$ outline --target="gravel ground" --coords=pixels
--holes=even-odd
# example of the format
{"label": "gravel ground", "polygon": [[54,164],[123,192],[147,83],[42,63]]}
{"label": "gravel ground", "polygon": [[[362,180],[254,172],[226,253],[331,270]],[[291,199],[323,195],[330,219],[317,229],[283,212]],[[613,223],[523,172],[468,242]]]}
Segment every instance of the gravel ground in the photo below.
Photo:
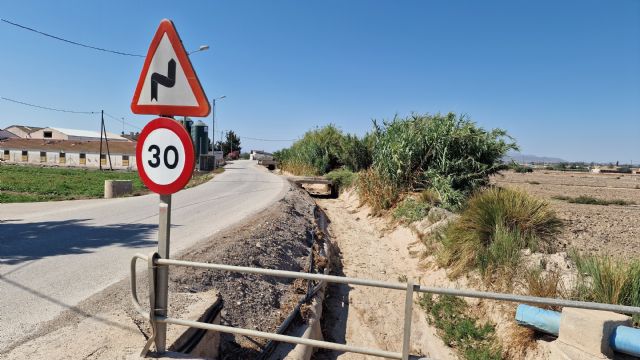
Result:
{"label": "gravel ground", "polygon": [[[625,174],[599,174],[544,171],[537,171],[533,173],[522,174],[507,172],[502,176],[497,176],[492,179],[493,183],[502,186],[521,189],[533,195],[549,200],[565,224],[564,229],[558,238],[558,250],[574,248],[578,250],[612,255],[622,258],[636,258],[640,256],[640,221],[640,176]],[[554,196],[567,196],[571,197],[586,196],[609,200],[620,199],[633,202],[639,205],[629,205],[625,206],[613,205],[606,206],[596,205],[575,204],[553,199]]]}
{"label": "gravel ground", "polygon": [[[313,211],[315,204],[306,193],[298,189],[292,189],[286,194],[285,198],[263,212],[247,220],[244,225],[219,234],[206,245],[185,253],[182,257],[192,261],[221,263],[231,265],[267,268],[294,271],[302,271],[306,265],[311,243],[310,231],[314,231],[316,226]],[[301,296],[298,292],[299,283],[295,284],[289,279],[179,267],[171,271],[171,291],[180,292],[199,292],[215,288],[220,294],[224,302],[224,309],[222,313],[222,323],[226,325],[273,332],[287,315]],[[221,348],[222,359],[250,359],[257,355],[261,347],[266,341],[258,338],[250,339],[245,337],[223,334]]]}

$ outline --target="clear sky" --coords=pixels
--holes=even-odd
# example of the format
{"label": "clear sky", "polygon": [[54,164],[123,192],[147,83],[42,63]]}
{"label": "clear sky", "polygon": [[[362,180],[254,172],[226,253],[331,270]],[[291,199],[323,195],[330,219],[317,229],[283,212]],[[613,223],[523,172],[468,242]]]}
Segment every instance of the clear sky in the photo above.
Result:
{"label": "clear sky", "polygon": [[[212,50],[193,54],[191,59],[209,98],[227,95],[217,107],[217,129],[232,129],[244,137],[268,139],[294,139],[313,127],[333,122],[347,132],[362,134],[371,128],[371,119],[385,119],[414,112],[464,112],[485,128],[502,127],[517,139],[524,153],[560,157],[568,160],[640,162],[640,0],[595,1],[241,1],[20,1],[2,1],[0,12],[2,18],[75,41],[131,53],[145,54],[161,18],[172,18],[188,51],[206,43]],[[0,23],[1,64],[0,96],[47,106],[77,110],[103,110],[141,128],[153,117],[131,115],[130,102],[144,59],[120,56],[77,47]],[[0,101],[0,127],[19,124],[99,130],[99,116],[57,113]],[[243,148],[273,150],[289,145],[288,141],[261,141],[242,139]],[[107,118],[108,131],[122,132],[122,124]],[[136,130],[126,125],[125,131]]]}

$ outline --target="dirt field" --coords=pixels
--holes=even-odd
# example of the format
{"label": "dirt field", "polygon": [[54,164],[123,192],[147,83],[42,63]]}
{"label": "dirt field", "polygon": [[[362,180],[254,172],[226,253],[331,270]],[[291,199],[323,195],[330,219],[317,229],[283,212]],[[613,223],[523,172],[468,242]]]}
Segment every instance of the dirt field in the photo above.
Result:
{"label": "dirt field", "polygon": [[[640,175],[622,174],[596,174],[575,172],[538,171],[524,174],[506,171],[502,176],[495,176],[491,182],[501,186],[521,189],[533,195],[549,200],[558,213],[559,217],[565,222],[565,228],[558,240],[559,250],[574,248],[583,251],[597,252],[627,258],[640,256],[640,221]],[[633,202],[637,205],[597,205],[575,204],[553,198],[557,196],[565,196],[570,197],[587,196],[605,200],[614,200],[619,199]]]}

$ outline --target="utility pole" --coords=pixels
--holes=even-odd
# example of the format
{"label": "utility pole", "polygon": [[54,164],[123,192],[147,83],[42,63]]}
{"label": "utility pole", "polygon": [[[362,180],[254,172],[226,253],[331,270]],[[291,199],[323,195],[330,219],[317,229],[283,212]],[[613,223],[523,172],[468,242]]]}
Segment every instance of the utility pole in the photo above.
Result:
{"label": "utility pole", "polygon": [[[215,97],[212,101],[212,134],[212,152],[213,154],[215,143],[215,120],[216,104],[216,100],[221,100],[227,97],[224,94],[223,96],[216,98]],[[221,142],[222,140],[222,135],[221,137]]]}

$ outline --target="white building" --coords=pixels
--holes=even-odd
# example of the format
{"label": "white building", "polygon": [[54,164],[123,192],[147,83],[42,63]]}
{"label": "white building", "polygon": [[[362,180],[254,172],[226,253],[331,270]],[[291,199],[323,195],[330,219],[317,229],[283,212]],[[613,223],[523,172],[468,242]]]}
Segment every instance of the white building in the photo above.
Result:
{"label": "white building", "polygon": [[136,143],[128,141],[109,141],[109,148],[110,156],[107,157],[106,143],[102,143],[102,155],[100,155],[100,141],[78,141],[11,138],[0,141],[0,152],[2,161],[7,163],[41,165],[98,168],[101,163],[103,168],[109,168],[109,159],[114,169],[137,170],[135,152]]}

